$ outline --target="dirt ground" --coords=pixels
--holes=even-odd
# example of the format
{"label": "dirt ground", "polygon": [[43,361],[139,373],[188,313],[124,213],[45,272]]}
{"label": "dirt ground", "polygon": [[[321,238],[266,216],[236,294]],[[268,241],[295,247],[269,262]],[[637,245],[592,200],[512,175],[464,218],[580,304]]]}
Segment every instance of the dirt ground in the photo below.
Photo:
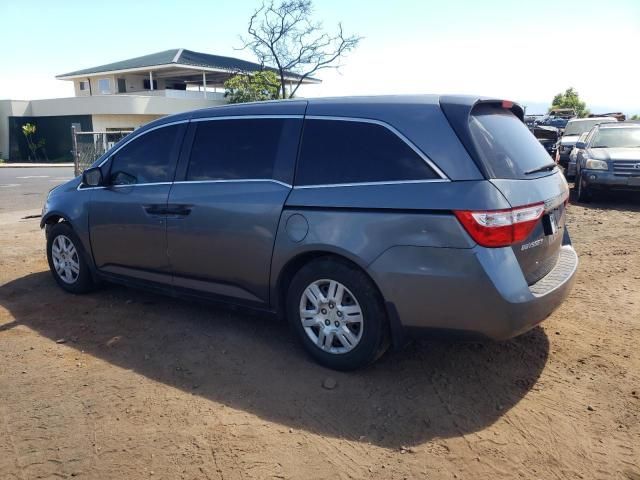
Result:
{"label": "dirt ground", "polygon": [[[316,365],[306,357],[284,325],[264,315],[171,299],[114,286],[85,296],[64,295],[48,273],[38,219],[19,219],[30,212],[0,213],[0,478],[191,479],[332,478],[355,479],[513,479],[640,479],[640,200],[625,197],[609,199],[589,206],[570,205],[569,228],[581,261],[576,285],[570,299],[539,328],[507,343],[465,343],[445,338],[418,342],[401,351],[388,354],[370,368],[352,373],[335,373]],[[328,376],[338,381],[334,389],[322,388]]]}

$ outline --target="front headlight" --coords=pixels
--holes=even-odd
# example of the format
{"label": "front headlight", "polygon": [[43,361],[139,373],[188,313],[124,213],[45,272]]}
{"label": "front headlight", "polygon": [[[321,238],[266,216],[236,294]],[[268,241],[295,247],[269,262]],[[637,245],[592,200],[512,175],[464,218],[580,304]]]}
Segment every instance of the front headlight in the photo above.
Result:
{"label": "front headlight", "polygon": [[585,168],[587,169],[600,170],[608,170],[608,163],[604,161],[592,159],[587,159],[585,164]]}

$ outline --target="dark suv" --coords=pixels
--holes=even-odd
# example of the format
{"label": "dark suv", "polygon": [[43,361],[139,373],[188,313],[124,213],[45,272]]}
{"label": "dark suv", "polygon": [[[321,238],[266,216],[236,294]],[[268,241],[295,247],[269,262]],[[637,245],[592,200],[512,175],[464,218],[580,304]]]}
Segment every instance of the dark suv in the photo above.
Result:
{"label": "dark suv", "polygon": [[399,346],[407,333],[428,328],[470,332],[501,340],[526,332],[549,315],[568,295],[578,262],[564,224],[568,189],[562,174],[524,124],[522,107],[507,101],[449,96],[398,96],[281,101],[219,107],[167,117],[148,124],[122,140],[79,177],[51,191],[44,207],[41,226],[46,227],[48,259],[54,278],[63,289],[75,293],[88,292],[100,279],[159,289],[173,294],[211,298],[285,314],[307,351],[322,364],[339,369],[352,369],[373,361],[392,344]]}
{"label": "dark suv", "polygon": [[575,183],[579,201],[588,202],[591,198],[594,191],[623,190],[640,191],[640,124],[629,122],[617,122],[597,125],[591,129],[586,138],[576,144],[576,179]]}

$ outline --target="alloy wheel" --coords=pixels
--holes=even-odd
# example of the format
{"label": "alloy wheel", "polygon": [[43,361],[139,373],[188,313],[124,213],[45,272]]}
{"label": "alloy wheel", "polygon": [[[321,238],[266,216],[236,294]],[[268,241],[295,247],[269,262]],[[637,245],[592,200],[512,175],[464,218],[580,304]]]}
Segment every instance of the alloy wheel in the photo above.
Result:
{"label": "alloy wheel", "polygon": [[320,350],[334,354],[341,354],[349,352],[358,345],[362,337],[364,325],[362,308],[351,291],[338,281],[327,279],[323,279],[312,282],[303,292],[299,303],[300,320],[307,336]]}
{"label": "alloy wheel", "polygon": [[80,271],[80,263],[78,253],[76,248],[72,241],[65,235],[59,235],[52,241],[51,254],[55,271],[59,278],[64,282],[71,285],[77,281]]}

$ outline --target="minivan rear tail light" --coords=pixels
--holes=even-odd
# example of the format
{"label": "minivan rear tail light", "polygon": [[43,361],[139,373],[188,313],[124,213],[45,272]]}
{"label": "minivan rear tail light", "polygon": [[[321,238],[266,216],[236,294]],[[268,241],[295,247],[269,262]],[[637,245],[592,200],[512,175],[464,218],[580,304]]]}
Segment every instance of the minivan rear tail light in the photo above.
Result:
{"label": "minivan rear tail light", "polygon": [[454,211],[454,213],[469,235],[480,245],[486,247],[503,247],[524,241],[531,233],[544,212],[544,203],[540,203],[511,209],[486,211]]}

